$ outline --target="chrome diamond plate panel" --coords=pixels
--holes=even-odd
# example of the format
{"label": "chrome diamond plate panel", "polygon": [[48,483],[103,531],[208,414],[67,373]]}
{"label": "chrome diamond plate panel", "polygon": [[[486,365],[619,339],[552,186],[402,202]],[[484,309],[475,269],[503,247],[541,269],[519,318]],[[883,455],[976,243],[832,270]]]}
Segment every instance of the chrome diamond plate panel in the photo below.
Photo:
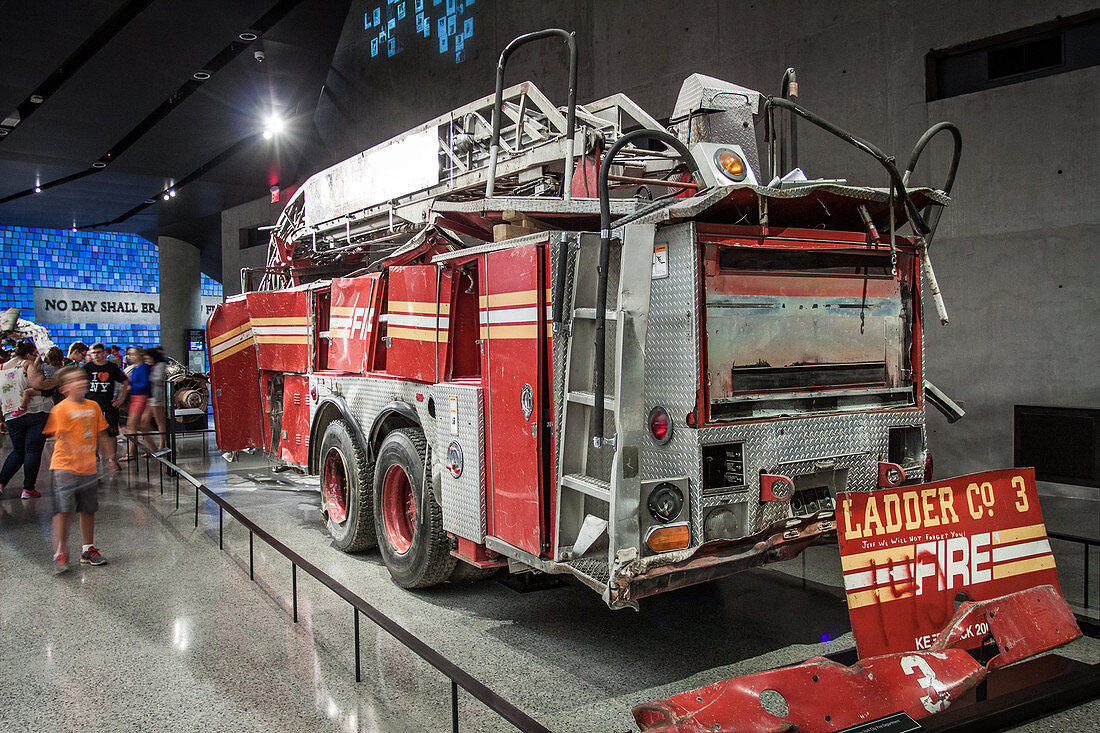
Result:
{"label": "chrome diamond plate panel", "polygon": [[[839,414],[712,427],[700,430],[702,444],[708,445],[738,442],[744,443],[745,476],[757,475],[761,472],[781,471],[786,475],[797,476],[816,472],[818,462],[829,460],[832,467],[848,469],[847,489],[851,491],[869,491],[877,486],[878,461],[887,455],[889,429],[896,427],[924,427],[924,414],[920,411]],[[756,532],[790,514],[787,503],[759,503],[753,488],[747,494],[750,528]],[[923,481],[923,466],[910,472],[909,480]]]}
{"label": "chrome diamond plate panel", "polygon": [[[481,386],[438,384],[430,388],[439,418],[433,460],[440,476],[441,499],[444,529],[464,538],[483,544],[486,530],[486,500],[485,453],[483,429],[484,423],[484,404]],[[463,457],[463,471],[456,479],[443,465],[451,441],[458,441]],[[456,401],[456,414],[453,423],[450,417],[450,400],[453,396]]]}
{"label": "chrome diamond plate panel", "polygon": [[700,318],[698,311],[699,275],[694,224],[690,222],[661,228],[656,234],[655,245],[667,245],[669,277],[654,279],[651,286],[650,312],[646,342],[645,402],[647,411],[658,404],[667,410],[673,423],[672,436],[666,445],[658,445],[647,438],[642,445],[640,465],[642,479],[687,477],[689,481],[690,507],[694,543],[700,538],[701,456],[698,431],[687,428],[685,418],[694,408],[698,383],[698,351]]}
{"label": "chrome diamond plate panel", "polygon": [[[428,413],[427,400],[418,401],[415,394],[427,395],[431,385],[397,380],[366,377],[333,377],[310,375],[310,386],[317,389],[319,399],[331,394],[344,400],[352,417],[359,425],[364,434],[368,434],[379,412],[392,402],[404,402],[416,410],[429,445],[434,446],[436,429],[435,421]],[[316,401],[311,406],[311,421],[314,416]]]}

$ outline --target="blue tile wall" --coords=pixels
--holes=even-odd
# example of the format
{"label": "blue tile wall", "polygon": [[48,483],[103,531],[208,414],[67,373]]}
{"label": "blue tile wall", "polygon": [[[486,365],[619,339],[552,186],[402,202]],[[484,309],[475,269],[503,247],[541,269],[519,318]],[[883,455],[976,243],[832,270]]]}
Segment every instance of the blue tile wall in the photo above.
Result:
{"label": "blue tile wall", "polygon": [[[0,286],[0,310],[12,307],[20,308],[22,317],[38,323],[34,315],[34,287],[47,287],[159,293],[159,270],[157,246],[138,235],[108,232],[89,232],[18,227],[0,227],[0,272],[4,273]],[[123,346],[153,346],[160,342],[160,327],[151,325],[99,324],[94,323],[60,324],[41,323],[49,329],[54,342],[66,350],[71,342],[79,340],[89,344],[96,341]],[[201,295],[222,296],[221,284],[202,273],[201,278]]]}

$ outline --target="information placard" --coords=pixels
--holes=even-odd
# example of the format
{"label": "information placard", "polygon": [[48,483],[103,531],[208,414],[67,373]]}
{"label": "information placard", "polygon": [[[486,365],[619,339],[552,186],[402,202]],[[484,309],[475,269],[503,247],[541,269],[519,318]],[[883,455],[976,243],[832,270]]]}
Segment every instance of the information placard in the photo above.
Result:
{"label": "information placard", "polygon": [[[986,600],[1046,583],[1059,588],[1054,558],[1049,545],[1035,487],[1033,468],[990,471],[913,486],[838,494],[838,534],[849,612],[860,657],[928,648],[963,600]],[[965,646],[978,647],[987,631],[980,622],[970,629]]]}

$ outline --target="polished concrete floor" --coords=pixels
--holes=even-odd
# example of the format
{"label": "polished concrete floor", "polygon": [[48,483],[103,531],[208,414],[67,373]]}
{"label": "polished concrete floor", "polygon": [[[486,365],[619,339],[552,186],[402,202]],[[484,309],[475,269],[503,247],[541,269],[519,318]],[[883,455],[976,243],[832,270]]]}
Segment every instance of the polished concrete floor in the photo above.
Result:
{"label": "polished concrete floor", "polygon": [[[0,499],[0,671],[6,683],[0,696],[0,731],[401,731],[450,729],[450,688],[447,679],[363,618],[361,652],[363,683],[354,683],[353,612],[348,605],[302,572],[298,575],[300,624],[290,621],[290,564],[258,539],[255,544],[256,583],[248,582],[248,532],[227,517],[224,523],[225,553],[218,550],[218,507],[202,500],[199,528],[194,527],[194,492],[184,490],[176,510],[174,483],[166,481],[163,496],[155,467],[147,483],[142,465],[136,476],[117,478],[102,489],[96,543],[111,562],[103,567],[78,566],[58,577],[51,572],[49,541],[50,499],[19,500],[17,478]],[[494,581],[408,593],[393,584],[376,553],[347,556],[333,549],[321,524],[314,478],[274,473],[258,458],[227,464],[217,455],[205,460],[196,438],[184,440],[185,466],[262,526],[540,722],[555,731],[632,731],[630,706],[722,679],[853,646],[838,577],[836,551],[817,547],[805,558],[643,601],[641,613],[608,611],[595,593],[573,582],[523,594]],[[1044,502],[1049,526],[1094,535],[1100,504]],[[1029,731],[1095,729],[1100,700],[1018,728]],[[513,730],[464,691],[460,695],[460,728],[470,731]],[[1058,566],[1067,595],[1081,594],[1081,553],[1068,547]],[[1086,637],[1062,649],[1065,656],[1091,663],[1100,661],[1100,641]]]}

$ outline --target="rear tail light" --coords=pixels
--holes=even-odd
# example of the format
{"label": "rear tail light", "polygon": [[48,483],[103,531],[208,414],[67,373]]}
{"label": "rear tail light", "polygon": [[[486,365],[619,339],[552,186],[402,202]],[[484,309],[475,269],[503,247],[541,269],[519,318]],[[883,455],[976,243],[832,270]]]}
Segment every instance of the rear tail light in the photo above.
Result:
{"label": "rear tail light", "polygon": [[925,455],[924,474],[924,482],[929,482],[933,480],[933,457],[930,451],[926,451]]}
{"label": "rear tail light", "polygon": [[777,475],[761,474],[760,486],[761,496],[761,501],[788,501],[794,493],[794,484],[791,478],[781,475]]}
{"label": "rear tail light", "polygon": [[687,548],[690,543],[690,531],[688,525],[686,523],[652,528],[646,538],[646,544],[653,552],[664,552]]}
{"label": "rear tail light", "polygon": [[878,486],[885,488],[894,487],[903,483],[906,479],[906,475],[902,467],[894,463],[886,462],[880,462],[878,468]]}
{"label": "rear tail light", "polygon": [[665,444],[670,440],[672,432],[672,423],[666,410],[663,407],[657,406],[650,411],[648,421],[650,433],[658,444]]}

